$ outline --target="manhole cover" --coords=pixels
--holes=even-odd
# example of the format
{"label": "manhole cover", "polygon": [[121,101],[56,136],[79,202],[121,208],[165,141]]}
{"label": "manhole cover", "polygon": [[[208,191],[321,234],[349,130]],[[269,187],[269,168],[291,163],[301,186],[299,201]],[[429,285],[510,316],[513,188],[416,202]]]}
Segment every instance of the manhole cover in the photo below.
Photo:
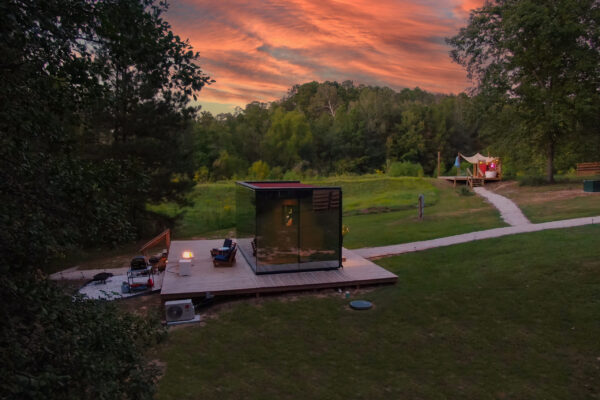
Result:
{"label": "manhole cover", "polygon": [[356,310],[367,310],[371,308],[372,307],[372,303],[368,301],[364,300],[357,300],[350,302],[350,307]]}

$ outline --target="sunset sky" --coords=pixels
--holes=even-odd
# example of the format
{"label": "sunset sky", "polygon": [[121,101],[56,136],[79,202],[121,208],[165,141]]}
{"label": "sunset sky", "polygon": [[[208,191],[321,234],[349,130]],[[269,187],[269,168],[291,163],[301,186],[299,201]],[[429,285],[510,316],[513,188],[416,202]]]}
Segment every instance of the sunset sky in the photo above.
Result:
{"label": "sunset sky", "polygon": [[189,40],[193,47],[200,52],[200,66],[217,82],[202,90],[199,100],[205,110],[215,113],[232,111],[235,106],[243,106],[254,100],[268,102],[281,98],[293,84],[314,81],[352,80],[357,84],[387,86],[396,89],[420,87],[429,91],[443,93],[458,93],[470,86],[463,68],[451,62],[444,39],[457,33],[467,22],[469,10],[481,6],[484,0],[383,0],[375,1],[315,0],[267,1],[227,0],[173,0],[166,16],[176,34]]}

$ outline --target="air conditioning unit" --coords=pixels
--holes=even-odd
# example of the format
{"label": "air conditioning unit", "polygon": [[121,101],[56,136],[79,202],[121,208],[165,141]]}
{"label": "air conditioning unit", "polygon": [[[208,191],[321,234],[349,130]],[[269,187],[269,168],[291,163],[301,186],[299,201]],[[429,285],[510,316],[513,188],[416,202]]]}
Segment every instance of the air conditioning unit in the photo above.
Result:
{"label": "air conditioning unit", "polygon": [[193,320],[195,316],[195,310],[191,299],[185,299],[183,300],[166,301],[165,303],[166,321],[168,322]]}

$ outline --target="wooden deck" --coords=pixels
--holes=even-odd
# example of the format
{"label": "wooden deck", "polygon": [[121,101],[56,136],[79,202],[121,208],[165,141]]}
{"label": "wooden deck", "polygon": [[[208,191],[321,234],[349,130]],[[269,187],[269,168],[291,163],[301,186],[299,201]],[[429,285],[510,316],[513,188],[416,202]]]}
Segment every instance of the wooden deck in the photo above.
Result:
{"label": "wooden deck", "polygon": [[[466,176],[438,176],[438,179],[448,180],[446,181],[453,182],[455,186],[457,182],[462,182],[467,183],[468,177]],[[479,177],[485,182],[493,182],[502,180],[502,179],[498,177],[494,178],[489,178]]]}
{"label": "wooden deck", "polygon": [[[161,291],[162,301],[205,296],[208,293],[215,295],[256,294],[274,292],[295,291],[315,289],[358,286],[378,284],[392,284],[396,282],[398,277],[390,272],[348,250],[344,249],[343,254],[347,260],[343,263],[344,268],[336,270],[282,273],[261,275],[255,275],[243,256],[238,252],[235,263],[233,267],[214,267],[210,254],[210,249],[221,246],[223,240],[195,240],[191,241],[173,241],[170,248],[169,257]],[[192,251],[194,255],[190,276],[179,276],[178,259],[184,251]]]}

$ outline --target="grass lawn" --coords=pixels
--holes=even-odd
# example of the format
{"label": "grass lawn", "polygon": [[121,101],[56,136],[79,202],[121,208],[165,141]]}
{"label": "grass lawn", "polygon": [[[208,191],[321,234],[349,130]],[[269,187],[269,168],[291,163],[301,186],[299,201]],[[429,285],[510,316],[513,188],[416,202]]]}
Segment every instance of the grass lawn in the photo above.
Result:
{"label": "grass lawn", "polygon": [[164,214],[171,217],[181,215],[178,226],[173,230],[174,239],[201,238],[211,237],[218,233],[225,233],[235,227],[235,182],[220,182],[214,183],[197,185],[188,196],[190,206],[182,207],[175,203],[164,203],[156,205],[149,205],[148,208],[153,211]]}
{"label": "grass lawn", "polygon": [[417,202],[419,194],[424,194],[426,205],[433,205],[439,201],[438,191],[428,178],[401,177],[397,178],[378,175],[366,175],[357,177],[337,177],[314,181],[306,181],[316,185],[341,186],[343,195],[343,212],[345,216],[376,213],[410,209],[416,209]]}
{"label": "grass lawn", "polygon": [[348,248],[356,248],[397,244],[430,239],[505,226],[507,225],[501,220],[497,210],[477,196],[463,196],[458,194],[451,184],[441,181],[430,179],[430,183],[435,191],[435,204],[426,204],[423,221],[418,221],[416,205],[407,210],[385,213],[348,216],[344,217],[344,223],[350,227],[350,232],[344,239],[344,246]]}
{"label": "grass lawn", "polygon": [[534,223],[574,218],[600,215],[600,193],[583,192],[583,182],[560,183],[551,185],[533,186],[519,186],[515,181],[488,186],[494,191],[513,200],[522,210],[527,217]]}
{"label": "grass lawn", "polygon": [[[497,211],[491,206],[476,196],[460,196],[450,184],[429,178],[393,178],[377,175],[367,175],[358,177],[347,176],[326,178],[305,182],[325,186],[341,186],[343,191],[343,203],[344,223],[350,226],[351,232],[345,239],[344,245],[350,248],[391,244],[434,238],[496,227],[504,226]],[[198,185],[189,196],[191,205],[183,208],[171,203],[149,206],[152,210],[171,216],[182,214],[180,222],[174,231],[174,238],[179,239],[190,238],[221,237],[235,228],[235,184],[231,182]],[[424,194],[426,203],[425,221],[417,222],[417,201],[419,194]]]}
{"label": "grass lawn", "polygon": [[[343,190],[344,223],[348,224],[351,230],[345,239],[344,246],[351,248],[400,243],[480,230],[503,225],[496,210],[476,196],[461,196],[447,183],[428,178],[394,178],[378,175],[325,177],[306,182],[324,186],[341,186]],[[147,206],[151,210],[170,216],[182,215],[173,232],[173,239],[219,238],[234,235],[235,223],[235,185],[232,181],[197,185],[188,196],[190,205],[183,207],[173,202]],[[149,238],[135,243],[130,243],[116,249],[107,250],[103,249],[82,251],[77,254],[72,254],[65,260],[60,260],[46,272],[53,272],[77,265],[78,269],[113,268],[127,266],[132,257],[138,254],[138,250]],[[424,194],[426,202],[425,220],[418,223],[416,205],[419,194]]]}
{"label": "grass lawn", "polygon": [[171,330],[168,341],[159,350],[159,359],[167,363],[165,374],[159,383],[158,399],[221,399],[225,398],[270,399],[322,398],[327,399],[376,399],[380,398],[425,399],[580,399],[600,397],[600,252],[600,225],[518,235],[442,248],[385,259],[377,261],[399,275],[399,284],[359,293],[359,297],[371,300],[375,306],[371,311],[349,311],[346,299],[332,292],[323,296],[303,295],[292,301],[288,297],[247,300],[229,305],[203,326],[190,326]]}

